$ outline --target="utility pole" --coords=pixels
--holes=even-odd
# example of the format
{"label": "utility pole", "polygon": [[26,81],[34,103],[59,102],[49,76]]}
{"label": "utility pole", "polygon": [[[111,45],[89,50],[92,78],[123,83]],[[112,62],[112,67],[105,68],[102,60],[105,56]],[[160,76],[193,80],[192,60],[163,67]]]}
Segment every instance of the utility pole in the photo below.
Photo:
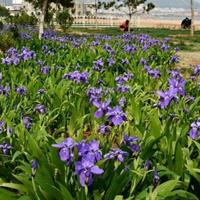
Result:
{"label": "utility pole", "polygon": [[193,38],[194,34],[195,27],[194,22],[194,0],[190,0],[191,6],[191,21],[192,19],[191,26],[191,35]]}
{"label": "utility pole", "polygon": [[97,0],[95,0],[95,26],[97,30],[97,13],[98,7],[97,9],[98,4],[97,6]]}

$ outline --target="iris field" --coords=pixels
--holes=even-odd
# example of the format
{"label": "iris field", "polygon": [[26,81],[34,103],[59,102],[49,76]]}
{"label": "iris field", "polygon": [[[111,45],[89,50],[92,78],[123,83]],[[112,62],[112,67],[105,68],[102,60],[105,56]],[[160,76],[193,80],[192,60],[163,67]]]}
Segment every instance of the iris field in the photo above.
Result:
{"label": "iris field", "polygon": [[179,59],[176,54],[179,48],[170,47],[170,38],[156,39],[144,34],[126,34],[114,36],[98,35],[77,37],[69,36],[63,36],[47,30],[40,41],[33,35],[25,33],[21,34],[22,39],[16,47],[11,48],[1,56],[0,69],[0,171],[0,199],[5,200],[121,200],[179,200],[198,200],[200,196],[200,145],[199,141],[200,127],[200,66],[193,66],[187,78],[183,77],[180,72],[176,70],[175,66]]}

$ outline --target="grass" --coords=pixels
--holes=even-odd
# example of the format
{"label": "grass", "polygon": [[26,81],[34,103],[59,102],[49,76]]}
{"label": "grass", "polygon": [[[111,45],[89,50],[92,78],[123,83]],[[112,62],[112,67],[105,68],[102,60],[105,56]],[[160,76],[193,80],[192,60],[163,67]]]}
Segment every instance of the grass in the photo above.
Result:
{"label": "grass", "polygon": [[[148,28],[135,28],[132,33],[138,34],[145,33],[143,34],[148,34],[155,38],[160,38],[162,39],[168,37],[172,38],[172,43],[176,46],[177,46],[183,51],[200,51],[200,31],[196,31],[194,37],[190,37],[190,30],[172,30],[168,29]],[[72,32],[79,34],[79,33],[88,34],[98,34],[117,35],[123,33],[117,29],[119,28],[101,28],[97,29],[91,28],[72,28],[68,30],[70,31],[68,32],[74,33]]]}

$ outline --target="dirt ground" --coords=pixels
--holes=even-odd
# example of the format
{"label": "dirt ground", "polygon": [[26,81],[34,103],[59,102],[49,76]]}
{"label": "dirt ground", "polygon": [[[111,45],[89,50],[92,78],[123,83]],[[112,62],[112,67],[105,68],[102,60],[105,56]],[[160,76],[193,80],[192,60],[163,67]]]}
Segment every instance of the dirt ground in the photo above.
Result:
{"label": "dirt ground", "polygon": [[185,51],[181,51],[177,54],[180,56],[180,61],[177,66],[178,67],[183,68],[181,67],[186,68],[196,65],[200,65],[200,51],[189,52]]}

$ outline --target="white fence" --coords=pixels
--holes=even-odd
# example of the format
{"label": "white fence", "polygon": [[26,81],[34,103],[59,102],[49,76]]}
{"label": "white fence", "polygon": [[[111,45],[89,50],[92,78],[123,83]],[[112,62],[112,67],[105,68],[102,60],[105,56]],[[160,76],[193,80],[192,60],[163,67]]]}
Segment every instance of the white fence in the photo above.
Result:
{"label": "white fence", "polygon": [[[98,16],[96,20],[94,16],[93,17],[85,16],[75,16],[74,18],[74,22],[72,26],[73,27],[118,27],[121,23],[125,21],[127,19],[124,17],[118,18],[110,16],[111,17],[102,17]],[[140,16],[133,16],[132,20],[131,21],[131,26],[132,28],[137,27],[159,28],[176,29],[180,29],[181,27],[181,21],[179,20],[174,21],[170,20],[162,20],[158,19],[144,18]],[[200,22],[196,20],[195,24],[195,28],[196,30],[200,30]]]}
{"label": "white fence", "polygon": [[[93,17],[85,16],[78,16],[74,17],[73,27],[91,27],[95,26],[100,27],[117,27],[123,22],[127,19],[123,18],[119,18],[109,17],[97,17],[97,19]],[[131,21],[131,26],[135,27],[139,27],[140,25],[140,17],[136,16]]]}

